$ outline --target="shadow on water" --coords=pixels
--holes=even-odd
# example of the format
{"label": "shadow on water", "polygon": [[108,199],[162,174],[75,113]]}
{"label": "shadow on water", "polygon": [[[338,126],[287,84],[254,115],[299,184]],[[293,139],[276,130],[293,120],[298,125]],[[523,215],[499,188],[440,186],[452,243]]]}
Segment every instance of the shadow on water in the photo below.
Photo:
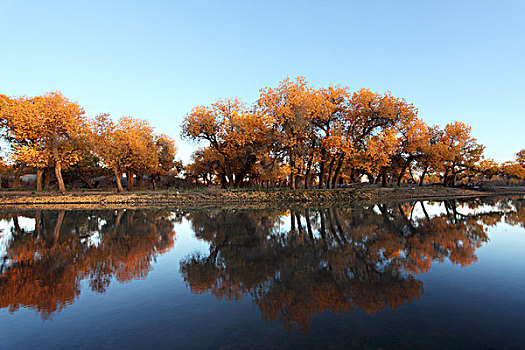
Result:
{"label": "shadow on water", "polygon": [[[87,281],[92,292],[104,293],[114,280],[121,283],[146,278],[158,256],[169,251],[175,245],[175,225],[184,218],[188,220],[196,237],[210,245],[205,254],[192,253],[180,261],[180,273],[192,293],[210,293],[219,299],[234,300],[249,297],[256,304],[265,320],[280,322],[284,329],[307,331],[312,316],[328,311],[339,313],[360,310],[372,314],[382,310],[393,309],[419,299],[424,293],[424,283],[416,276],[429,270],[433,262],[449,261],[460,266],[466,266],[477,262],[476,251],[488,238],[488,228],[502,222],[525,227],[525,200],[520,198],[465,201],[425,202],[376,205],[357,208],[292,209],[287,211],[229,211],[213,210],[184,213],[161,210],[112,210],[50,211],[38,210],[0,213],[6,225],[0,241],[0,307],[14,312],[23,306],[38,311],[43,319],[50,318],[78,298],[81,292],[81,281]],[[30,219],[31,225],[20,224]]]}

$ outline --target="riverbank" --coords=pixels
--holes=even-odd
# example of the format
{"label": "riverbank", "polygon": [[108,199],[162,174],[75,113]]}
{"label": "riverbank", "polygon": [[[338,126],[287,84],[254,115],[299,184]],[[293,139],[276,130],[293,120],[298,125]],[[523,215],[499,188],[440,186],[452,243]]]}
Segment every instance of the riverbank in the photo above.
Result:
{"label": "riverbank", "polygon": [[239,207],[251,207],[256,208],[285,206],[306,204],[319,205],[359,205],[382,202],[441,199],[513,195],[525,195],[525,187],[496,187],[489,190],[475,190],[459,188],[446,188],[439,186],[407,187],[381,187],[364,186],[348,189],[324,190],[315,189],[309,190],[300,189],[296,190],[282,189],[261,190],[249,189],[232,190],[210,189],[176,190],[123,193],[92,191],[74,191],[64,194],[53,192],[46,192],[38,193],[19,191],[0,191],[0,207],[63,209],[72,208],[133,208],[156,207],[204,208]]}

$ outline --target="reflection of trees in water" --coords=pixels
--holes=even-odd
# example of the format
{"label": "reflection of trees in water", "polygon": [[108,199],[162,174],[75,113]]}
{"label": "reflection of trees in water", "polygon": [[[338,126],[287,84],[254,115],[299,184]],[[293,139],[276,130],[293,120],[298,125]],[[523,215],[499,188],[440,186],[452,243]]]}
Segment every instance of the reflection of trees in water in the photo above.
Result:
{"label": "reflection of trees in water", "polygon": [[523,198],[512,201],[513,206],[515,210],[510,212],[506,217],[506,222],[511,225],[515,226],[519,226],[525,228],[525,198]]}
{"label": "reflection of trees in water", "polygon": [[[196,236],[210,243],[210,252],[208,256],[194,255],[181,262],[181,271],[192,292],[199,293],[209,291],[220,299],[236,300],[249,294],[260,309],[263,318],[272,321],[278,319],[287,330],[297,328],[306,331],[311,316],[327,311],[338,312],[360,309],[372,313],[389,308],[393,309],[420,297],[423,292],[423,283],[415,278],[414,274],[428,271],[432,262],[448,259],[455,264],[466,266],[476,261],[475,250],[488,240],[487,227],[497,224],[505,217],[507,221],[517,216],[524,217],[522,201],[508,201],[504,204],[489,199],[489,203],[480,201],[469,203],[469,209],[475,209],[487,204],[492,206],[489,212],[470,211],[462,215],[455,200],[444,202],[445,214],[429,216],[426,204],[381,205],[351,209],[290,210],[286,213],[261,211],[257,212],[240,211],[236,212],[213,211],[193,213],[190,217]],[[279,231],[280,220],[285,213],[289,217],[291,229],[288,233]],[[423,215],[413,216],[416,205]]]}
{"label": "reflection of trees in water", "polygon": [[[288,211],[211,211],[188,214],[196,236],[210,243],[210,253],[204,256],[194,255],[181,262],[181,271],[191,290],[196,293],[210,292],[221,299],[236,300],[248,294],[258,306],[265,320],[278,320],[289,330],[296,328],[306,331],[310,317],[324,311],[345,312],[361,309],[368,313],[395,308],[419,298],[423,292],[423,283],[415,278],[416,274],[428,271],[432,262],[448,260],[463,267],[476,261],[475,251],[487,239],[487,227],[502,222],[525,227],[525,199],[504,200],[486,199],[462,203],[461,210],[456,201],[443,202],[444,213],[434,216],[428,204],[379,205],[352,209],[296,209]],[[155,258],[170,249],[174,243],[174,224],[177,219],[168,212],[156,210],[136,211],[114,210],[70,211],[36,211],[17,213],[0,213],[0,219],[12,220],[11,234],[6,257],[0,257],[0,307],[14,311],[24,306],[38,310],[45,319],[72,303],[79,294],[81,281],[86,280],[93,291],[104,292],[113,278],[121,282],[146,277]],[[34,218],[35,228],[27,229],[19,221],[19,216]],[[285,220],[290,223],[288,233],[281,230]]]}
{"label": "reflection of trees in water", "polygon": [[109,211],[36,211],[24,212],[22,216],[35,218],[35,230],[27,231],[18,225],[18,214],[3,214],[13,220],[12,238],[1,266],[0,289],[0,308],[8,307],[11,312],[21,307],[29,307],[38,310],[43,318],[47,318],[74,301],[80,293],[80,281],[87,279],[92,290],[103,294],[113,277],[120,283],[146,277],[156,256],[165,252],[173,246],[175,237],[174,223],[167,213],[162,211],[131,211],[127,210]]}

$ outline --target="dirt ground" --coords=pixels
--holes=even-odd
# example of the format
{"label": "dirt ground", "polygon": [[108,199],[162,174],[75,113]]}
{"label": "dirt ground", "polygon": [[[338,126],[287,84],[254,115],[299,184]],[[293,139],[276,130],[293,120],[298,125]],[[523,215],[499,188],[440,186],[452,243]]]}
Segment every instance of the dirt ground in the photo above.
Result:
{"label": "dirt ground", "polygon": [[21,208],[63,209],[116,208],[176,207],[181,208],[223,208],[254,207],[252,208],[302,205],[306,204],[317,205],[342,205],[347,206],[392,201],[403,201],[492,196],[503,195],[525,195],[525,187],[496,187],[489,190],[477,190],[458,188],[446,188],[441,186],[383,187],[362,186],[354,188],[330,190],[321,190],[317,189],[305,190],[273,189],[269,190],[243,189],[238,190],[204,189],[156,191],[123,193],[94,191],[73,191],[63,194],[57,192],[5,191],[0,191],[0,208],[14,207]]}

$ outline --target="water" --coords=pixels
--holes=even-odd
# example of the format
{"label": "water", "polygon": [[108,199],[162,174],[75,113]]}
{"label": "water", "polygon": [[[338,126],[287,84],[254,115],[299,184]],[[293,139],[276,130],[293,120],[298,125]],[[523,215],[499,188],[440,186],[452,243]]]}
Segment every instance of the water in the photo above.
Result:
{"label": "water", "polygon": [[0,349],[139,348],[208,349],[253,348],[402,348],[525,348],[525,198],[496,199],[375,205],[357,208],[298,208],[287,210],[218,210],[196,211],[160,210],[28,210],[0,212]]}

